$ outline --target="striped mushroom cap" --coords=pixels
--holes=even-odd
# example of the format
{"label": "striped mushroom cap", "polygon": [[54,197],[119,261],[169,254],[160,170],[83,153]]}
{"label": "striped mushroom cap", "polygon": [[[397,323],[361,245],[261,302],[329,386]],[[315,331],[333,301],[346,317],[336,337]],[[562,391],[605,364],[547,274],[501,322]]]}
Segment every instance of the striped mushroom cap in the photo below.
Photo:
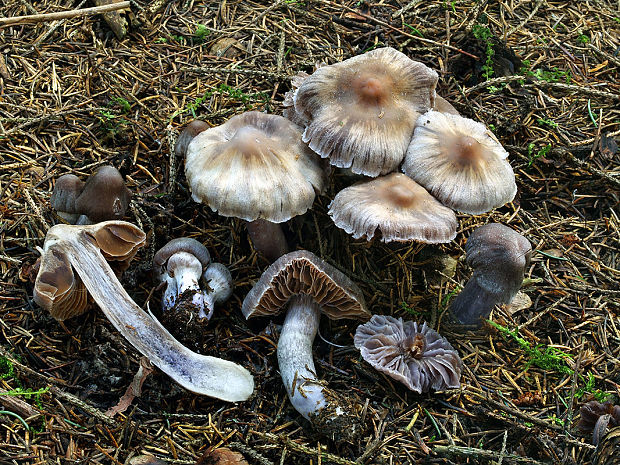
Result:
{"label": "striped mushroom cap", "polygon": [[458,223],[454,212],[437,201],[421,186],[403,174],[394,173],[346,188],[338,193],[329,207],[329,214],[336,225],[357,239],[366,235],[367,240],[371,240],[377,229],[381,230],[383,242],[412,240],[429,243],[445,243],[455,238]]}
{"label": "striped mushroom cap", "polygon": [[370,321],[358,327],[354,338],[354,345],[360,350],[362,357],[376,369],[403,383],[410,389],[418,393],[427,392],[431,389],[440,390],[459,387],[462,368],[462,362],[458,354],[448,341],[435,331],[429,328],[425,323],[420,326],[415,322],[403,322],[402,318],[397,319],[391,316],[373,315]]}
{"label": "striped mushroom cap", "polygon": [[315,152],[337,167],[351,168],[354,173],[375,177],[395,170],[404,157],[418,117],[433,106],[438,77],[436,72],[390,47],[376,49],[332,65],[321,67],[301,82],[293,97],[295,109],[299,119],[307,121],[303,138]]}
{"label": "striped mushroom cap", "polygon": [[481,123],[456,115],[431,110],[419,118],[415,131],[402,166],[403,172],[426,188],[431,194],[448,207],[465,213],[476,214],[483,213],[512,201],[517,191],[514,172],[506,159],[508,154],[490,131]]}
{"label": "striped mushroom cap", "polygon": [[301,129],[284,117],[252,111],[235,116],[222,125],[202,131],[192,138],[186,149],[185,172],[194,200],[208,205],[213,210],[224,216],[231,216],[251,221],[259,218],[278,223],[304,213],[312,206],[316,192],[321,192],[325,183],[325,175],[318,158],[301,140]]}
{"label": "striped mushroom cap", "polygon": [[268,267],[244,300],[242,307],[242,312],[246,318],[257,316],[268,316],[281,312],[291,297],[302,294],[311,297],[320,305],[322,312],[332,319],[365,319],[370,317],[361,290],[347,276],[312,253],[304,250],[299,250],[282,256]]}

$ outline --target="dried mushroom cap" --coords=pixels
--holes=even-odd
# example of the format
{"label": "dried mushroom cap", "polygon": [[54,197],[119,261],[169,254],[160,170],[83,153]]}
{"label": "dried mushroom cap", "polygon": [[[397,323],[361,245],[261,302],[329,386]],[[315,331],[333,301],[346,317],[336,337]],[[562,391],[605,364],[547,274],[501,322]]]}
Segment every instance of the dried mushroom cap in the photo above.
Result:
{"label": "dried mushroom cap", "polygon": [[195,239],[191,238],[175,238],[170,241],[155,253],[153,260],[153,264],[156,266],[163,266],[172,255],[179,252],[185,252],[190,254],[197,258],[200,262],[203,270],[210,264],[210,254],[204,245]]}
{"label": "dried mushroom cap", "polygon": [[75,274],[66,256],[62,251],[54,249],[42,256],[39,271],[35,283],[33,294],[34,301],[41,307],[49,311],[52,317],[61,321],[80,315],[86,311],[88,300],[88,293],[80,278]]}
{"label": "dried mushroom cap", "polygon": [[187,148],[185,171],[194,200],[205,203],[222,215],[236,217],[250,221],[260,218],[279,223],[306,212],[313,203],[316,191],[321,192],[325,183],[325,175],[317,157],[301,140],[301,129],[285,118],[253,111],[235,116],[222,125],[202,132],[191,141]]}
{"label": "dried mushroom cap", "polygon": [[294,95],[294,105],[299,117],[308,120],[303,138],[312,149],[324,158],[329,158],[331,164],[343,168],[351,168],[354,173],[375,176],[388,173],[396,169],[404,157],[418,117],[432,107],[438,78],[437,73],[421,63],[414,61],[395,49],[387,47],[377,49],[332,65],[321,67],[303,81]]}
{"label": "dried mushroom cap", "polygon": [[53,209],[60,213],[77,214],[76,205],[76,200],[84,188],[84,183],[76,176],[72,174],[66,174],[61,176],[56,180],[52,194],[50,198],[50,203]]}
{"label": "dried mushroom cap", "polygon": [[82,192],[76,200],[76,208],[79,213],[87,216],[90,221],[94,223],[122,218],[127,210],[131,196],[130,192],[127,188],[120,172],[112,166],[104,165],[99,168],[96,173],[90,176],[85,183]]}
{"label": "dried mushroom cap", "polygon": [[107,262],[114,262],[116,270],[123,270],[127,268],[139,249],[145,244],[146,236],[144,232],[135,226],[129,223],[121,221],[108,221],[93,225],[89,230],[89,234],[101,251]]}
{"label": "dried mushroom cap", "polygon": [[459,387],[462,368],[462,362],[458,354],[448,341],[433,330],[427,327],[425,322],[420,328],[416,322],[403,322],[402,318],[397,319],[389,316],[374,315],[369,322],[358,327],[354,339],[355,346],[359,349],[364,359],[376,369],[403,383],[410,389],[419,393],[427,392],[431,389],[438,390]]}
{"label": "dried mushroom cap", "polygon": [[392,174],[346,188],[339,192],[329,206],[329,214],[336,225],[357,239],[364,236],[371,241],[378,227],[381,231],[383,242],[413,240],[430,243],[445,243],[455,238],[458,222],[453,211],[442,205],[423,188],[405,175],[398,173]]}
{"label": "dried mushroom cap", "polygon": [[246,319],[252,316],[269,316],[280,312],[286,305],[290,298],[296,295],[306,295],[312,297],[319,305],[322,311],[332,319],[353,318],[367,319],[370,315],[366,305],[361,290],[345,275],[310,252],[302,250],[285,254],[269,266],[244,300],[242,307],[242,311]]}
{"label": "dried mushroom cap", "polygon": [[403,163],[402,169],[407,175],[426,188],[429,192],[446,206],[465,213],[476,214],[483,213],[512,201],[517,191],[514,172],[506,159],[508,154],[494,136],[483,124],[460,116],[431,110],[420,117]]}

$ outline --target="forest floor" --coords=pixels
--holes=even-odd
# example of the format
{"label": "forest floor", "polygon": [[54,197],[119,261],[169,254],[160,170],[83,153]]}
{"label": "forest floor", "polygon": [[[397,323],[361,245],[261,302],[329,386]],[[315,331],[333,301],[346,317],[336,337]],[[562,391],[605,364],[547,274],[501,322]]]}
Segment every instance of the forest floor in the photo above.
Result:
{"label": "forest floor", "polygon": [[[590,464],[596,447],[575,427],[581,405],[590,400],[618,400],[620,381],[620,222],[617,211],[620,188],[620,164],[616,146],[620,129],[620,18],[617,1],[505,0],[349,1],[311,0],[138,2],[133,3],[126,38],[118,40],[100,15],[0,27],[0,463],[129,463],[139,454],[150,454],[169,463],[192,464],[210,448],[225,446],[241,452],[251,464],[394,464],[417,463]],[[364,432],[352,441],[321,435],[291,407],[279,375],[275,350],[281,318],[244,320],[240,303],[267,265],[254,253],[241,220],[222,217],[191,200],[182,164],[171,149],[180,130],[196,117],[216,126],[247,109],[279,114],[293,74],[312,71],[317,63],[331,64],[380,46],[391,46],[436,70],[440,77],[437,91],[463,115],[485,123],[508,150],[519,188],[514,202],[481,216],[461,215],[457,239],[442,246],[355,240],[333,224],[326,209],[334,195],[352,179],[336,172],[310,211],[288,223],[287,235],[293,247],[308,249],[343,271],[361,287],[372,312],[426,322],[450,340],[465,362],[461,389],[421,395],[371,369],[353,346],[354,321],[324,322],[314,347],[319,377],[357,403]],[[61,221],[48,204],[55,178],[67,172],[85,178],[103,163],[119,167],[134,197],[127,219],[148,233],[148,245],[141,250],[121,282],[140,307],[158,309],[160,296],[149,268],[153,252],[173,237],[191,236],[206,244],[214,260],[230,266],[235,282],[233,297],[217,310],[200,340],[186,341],[200,352],[238,362],[253,374],[257,390],[249,401],[232,404],[188,393],[157,369],[145,378],[140,396],[121,414],[105,415],[123,396],[140,368],[140,354],[124,340],[96,307],[82,317],[59,323],[33,303],[34,265],[49,227]],[[465,240],[475,227],[490,222],[503,222],[527,237],[535,250],[523,292],[532,300],[528,308],[498,307],[491,317],[501,328],[485,324],[480,330],[464,332],[449,319],[449,302],[472,274],[463,259]],[[0,17],[31,15],[93,6],[76,0],[4,0]],[[437,266],[453,258],[456,272]]]}

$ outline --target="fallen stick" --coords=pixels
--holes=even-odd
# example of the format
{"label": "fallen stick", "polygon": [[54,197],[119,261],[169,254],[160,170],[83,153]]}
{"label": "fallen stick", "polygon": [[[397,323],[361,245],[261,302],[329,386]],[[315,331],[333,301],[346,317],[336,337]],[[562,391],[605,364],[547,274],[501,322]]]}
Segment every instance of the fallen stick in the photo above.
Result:
{"label": "fallen stick", "polygon": [[128,9],[130,5],[130,1],[122,1],[122,2],[88,8],[64,11],[60,12],[39,14],[4,18],[0,18],[0,27],[16,25],[27,23],[34,23],[85,16],[99,14],[124,9]]}

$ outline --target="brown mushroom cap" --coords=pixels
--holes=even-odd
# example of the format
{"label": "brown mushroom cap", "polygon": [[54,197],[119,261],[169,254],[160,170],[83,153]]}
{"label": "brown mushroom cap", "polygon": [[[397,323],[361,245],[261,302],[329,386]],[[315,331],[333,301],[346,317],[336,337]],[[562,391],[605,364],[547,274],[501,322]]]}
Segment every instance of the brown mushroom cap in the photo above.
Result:
{"label": "brown mushroom cap", "polygon": [[199,120],[195,120],[188,124],[184,129],[179,136],[175,145],[175,152],[176,156],[181,157],[185,157],[188,145],[194,137],[203,131],[209,129],[210,126],[206,123]]}
{"label": "brown mushroom cap", "polygon": [[153,260],[154,266],[159,267],[163,266],[172,255],[179,252],[186,252],[194,256],[200,261],[203,270],[206,269],[210,262],[210,254],[204,245],[198,241],[192,238],[175,238],[170,241],[155,253]]}
{"label": "brown mushroom cap", "polygon": [[76,200],[84,188],[84,183],[76,176],[72,174],[66,174],[58,177],[54,185],[54,189],[50,198],[50,203],[53,209],[60,213],[65,213],[79,215],[78,211],[76,209]]}
{"label": "brown mushroom cap", "polygon": [[268,316],[278,313],[284,308],[291,297],[301,294],[312,297],[319,305],[322,311],[332,319],[353,318],[367,319],[370,315],[361,291],[346,275],[308,251],[300,250],[282,256],[266,269],[262,276],[245,298],[242,307],[242,311],[246,319],[252,316]]}
{"label": "brown mushroom cap", "polygon": [[185,171],[194,200],[205,203],[223,216],[232,216],[251,221],[260,218],[279,223],[304,213],[313,203],[316,191],[321,191],[325,183],[325,175],[318,158],[301,140],[301,129],[283,117],[252,111],[233,117],[222,125],[202,132],[191,141],[187,149]]}
{"label": "brown mushroom cap", "polygon": [[[88,293],[81,280],[74,272],[67,257],[60,248],[51,246],[47,252],[42,255],[40,267],[35,283],[33,297],[36,303],[43,308],[48,310],[54,318],[61,321],[81,314],[86,310]],[[88,227],[88,235],[100,249],[107,261],[115,262],[117,270],[126,268],[131,260],[145,241],[145,234],[135,226],[124,222],[104,222]],[[84,226],[62,226],[64,227],[84,229]]]}
{"label": "brown mushroom cap", "polygon": [[448,242],[455,238],[458,223],[454,212],[437,201],[421,186],[403,174],[393,172],[392,174],[346,188],[339,192],[329,206],[329,214],[336,225],[357,239],[364,236],[371,241],[378,227],[381,231],[383,242],[413,240],[430,243],[439,243]]}
{"label": "brown mushroom cap", "polygon": [[396,169],[404,157],[418,117],[433,106],[438,77],[436,72],[390,47],[376,49],[333,65],[321,67],[303,81],[294,95],[294,105],[299,117],[308,121],[303,137],[312,149],[324,158],[329,158],[331,164],[343,168],[351,168],[354,173],[375,176],[388,173]]}
{"label": "brown mushroom cap", "polygon": [[94,223],[122,218],[127,210],[131,196],[130,192],[127,188],[120,172],[115,168],[108,165],[103,165],[95,173],[88,178],[81,193],[76,201],[76,208],[79,213],[87,216],[89,220]]}
{"label": "brown mushroom cap", "polygon": [[454,106],[442,97],[436,94],[435,103],[433,109],[438,112],[451,114],[455,115],[459,115],[459,113],[454,107]]}
{"label": "brown mushroom cap", "polygon": [[354,339],[354,344],[360,351],[364,359],[376,369],[403,383],[410,389],[419,393],[427,392],[431,389],[438,390],[459,387],[462,368],[462,362],[457,352],[447,340],[426,325],[418,326],[416,322],[409,321],[403,322],[402,318],[380,315],[373,315],[370,321],[358,327]]}
{"label": "brown mushroom cap", "polygon": [[420,117],[403,163],[402,169],[407,175],[426,188],[435,197],[446,206],[465,213],[478,214],[483,213],[512,201],[517,191],[514,172],[506,159],[508,154],[490,131],[482,124],[467,118],[431,110]]}

